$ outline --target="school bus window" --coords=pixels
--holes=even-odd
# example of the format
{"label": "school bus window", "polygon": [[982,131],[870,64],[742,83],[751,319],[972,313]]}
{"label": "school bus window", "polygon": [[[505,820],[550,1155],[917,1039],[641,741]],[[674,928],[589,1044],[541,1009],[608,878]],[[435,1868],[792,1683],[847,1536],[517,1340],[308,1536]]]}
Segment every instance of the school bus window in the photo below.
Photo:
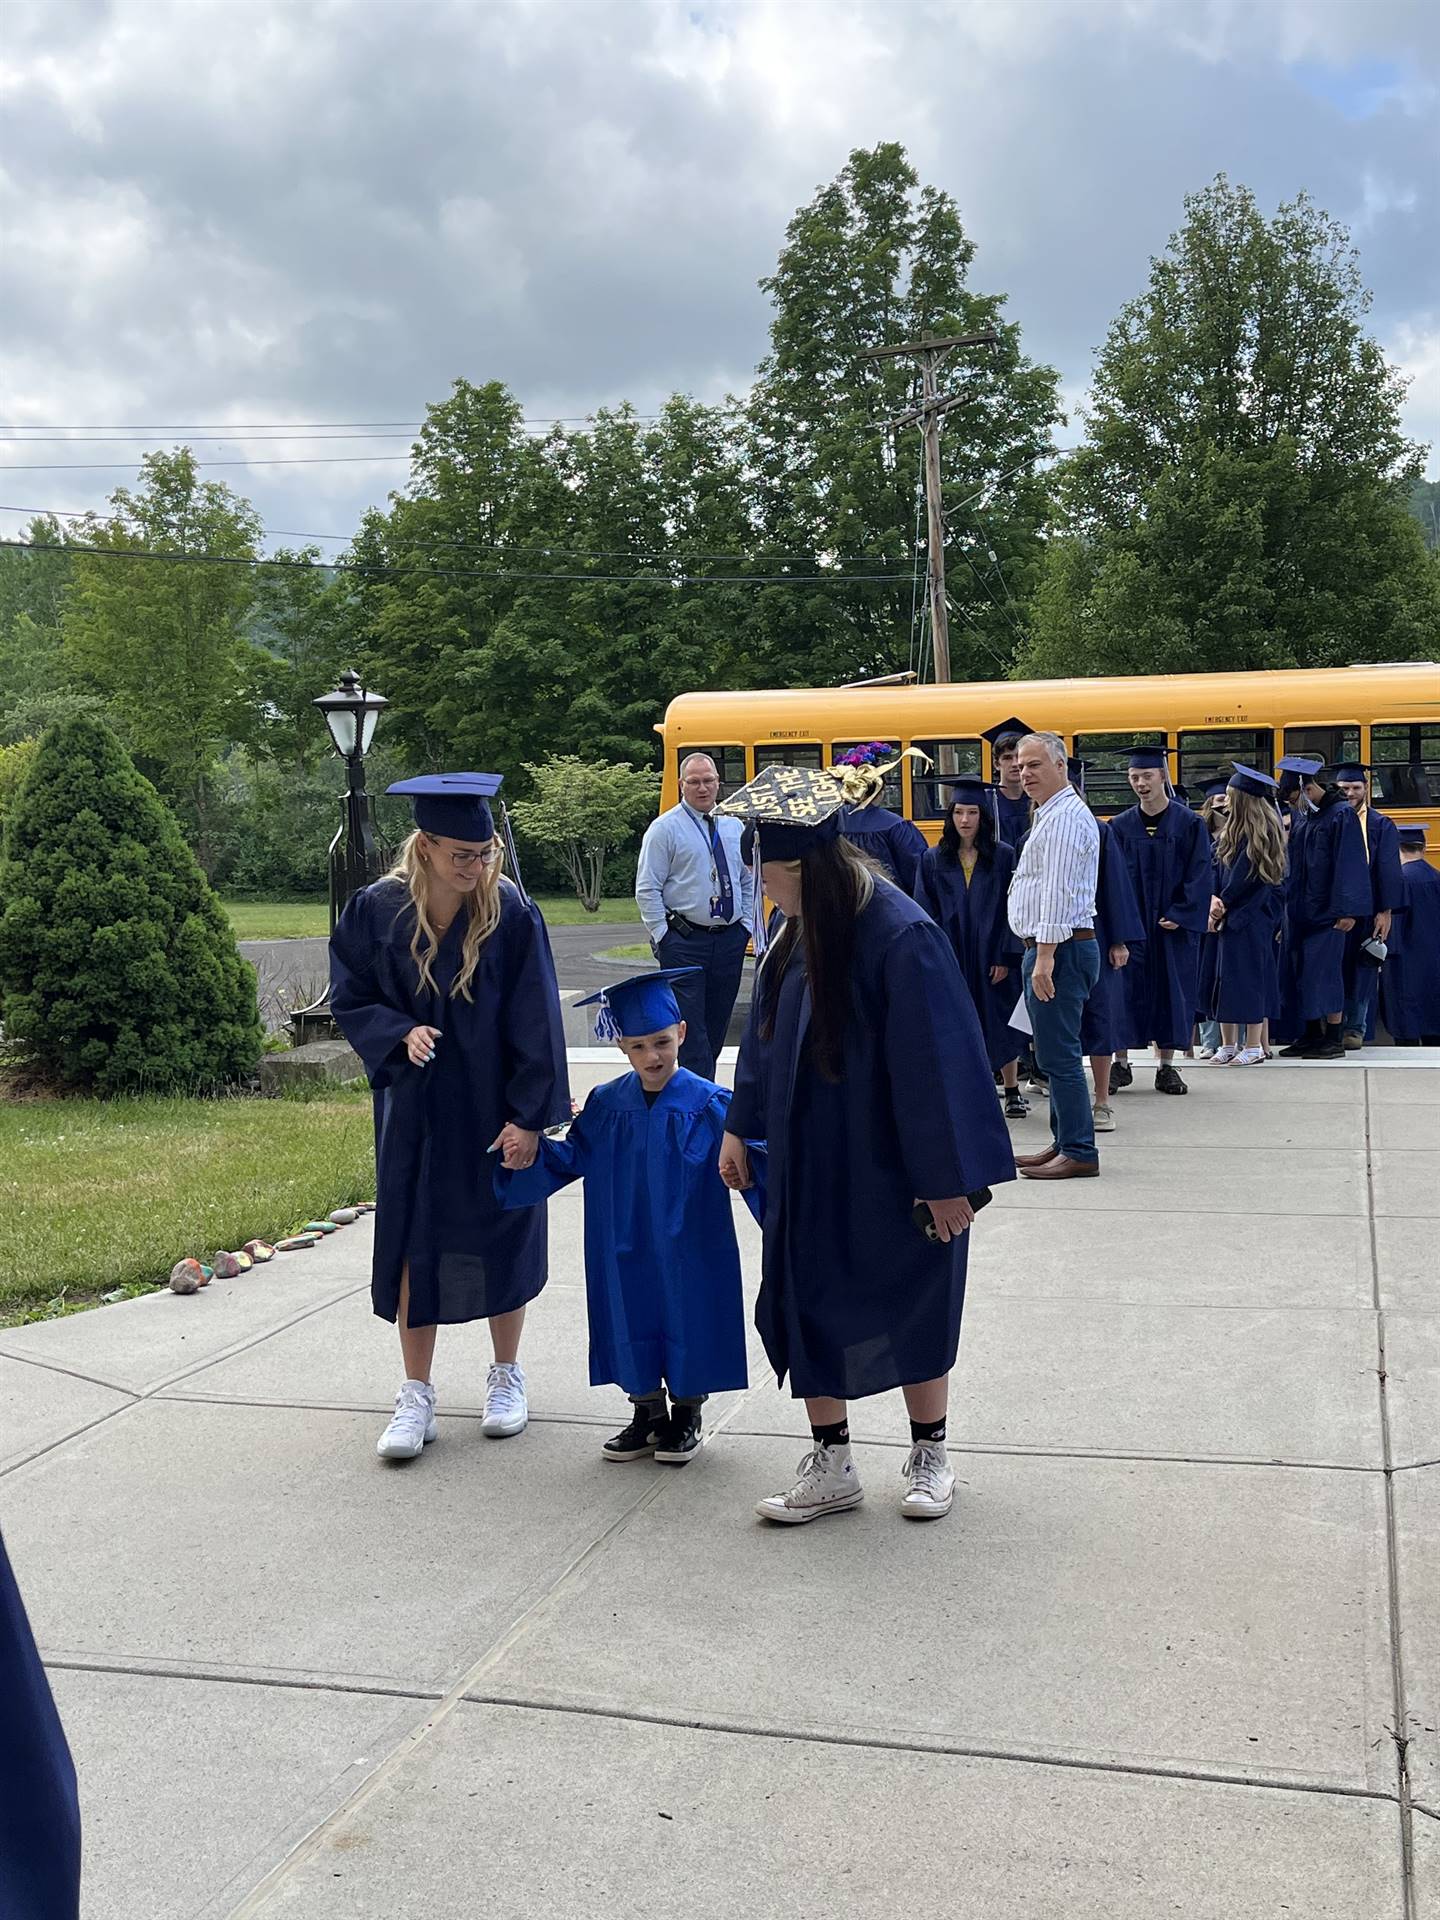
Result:
{"label": "school bus window", "polygon": [[767,767],[775,765],[803,767],[819,769],[822,765],[822,750],[819,743],[785,742],[758,745],[755,750],[755,766],[757,775]]}
{"label": "school bus window", "polygon": [[963,773],[980,775],[982,768],[981,743],[978,738],[916,740],[912,743],[934,763],[928,773],[922,773],[917,763],[911,763],[916,769],[912,774],[912,817],[917,821],[944,820],[948,806],[947,783]]}
{"label": "school bus window", "polygon": [[1178,736],[1178,782],[1187,788],[1193,800],[1204,782],[1228,776],[1234,764],[1247,766],[1261,772],[1271,772],[1273,737],[1270,729],[1239,729],[1182,731]]}
{"label": "school bus window", "polygon": [[1284,734],[1284,751],[1286,755],[1306,755],[1322,759],[1331,776],[1335,767],[1345,762],[1358,760],[1360,756],[1360,730],[1358,724],[1324,725],[1286,727]]}
{"label": "school bus window", "polygon": [[[900,769],[897,767],[885,776],[882,792],[876,804],[898,812],[903,811],[902,787]],[[834,741],[831,751],[831,763],[838,763],[845,753],[859,746],[883,745],[885,749],[882,759],[887,761],[895,758],[899,750],[897,745],[887,742],[877,742],[873,739],[864,741]]]}
{"label": "school bus window", "polygon": [[704,754],[714,761],[720,777],[721,797],[725,797],[746,783],[744,746],[685,745],[676,750],[677,779],[680,766],[693,754]]}
{"label": "school bus window", "polygon": [[1160,729],[1130,733],[1116,732],[1075,736],[1073,752],[1084,764],[1085,796],[1093,810],[1108,813],[1123,809],[1135,803],[1128,781],[1128,753],[1136,746],[1166,746],[1166,735]]}
{"label": "school bus window", "polygon": [[1372,799],[1383,808],[1425,807],[1440,801],[1440,725],[1424,723],[1384,723],[1371,726]]}

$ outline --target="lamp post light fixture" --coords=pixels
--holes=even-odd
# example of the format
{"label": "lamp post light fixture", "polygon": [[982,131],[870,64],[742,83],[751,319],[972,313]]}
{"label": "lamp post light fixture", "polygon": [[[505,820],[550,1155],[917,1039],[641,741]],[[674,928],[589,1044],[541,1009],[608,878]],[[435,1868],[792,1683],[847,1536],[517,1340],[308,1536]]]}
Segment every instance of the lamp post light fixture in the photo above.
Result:
{"label": "lamp post light fixture", "polygon": [[[342,820],[328,849],[330,927],[332,933],[350,897],[381,876],[382,851],[376,837],[365,780],[363,761],[372,744],[378,716],[388,704],[385,697],[363,686],[358,674],[348,668],[340,677],[338,688],[313,700],[323,714],[333,745],[345,763],[346,775]],[[290,1024],[297,1047],[312,1039],[332,1036],[336,1029],[328,1006],[328,990],[314,1003],[291,1014]]]}

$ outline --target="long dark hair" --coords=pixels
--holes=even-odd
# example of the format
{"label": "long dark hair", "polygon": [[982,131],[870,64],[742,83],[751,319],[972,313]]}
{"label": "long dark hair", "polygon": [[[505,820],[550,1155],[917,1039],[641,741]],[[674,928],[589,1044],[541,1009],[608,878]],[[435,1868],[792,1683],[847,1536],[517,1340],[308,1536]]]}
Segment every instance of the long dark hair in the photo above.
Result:
{"label": "long dark hair", "polygon": [[798,948],[802,948],[811,1001],[809,1044],[811,1057],[822,1079],[833,1082],[841,1078],[844,1032],[851,1016],[851,983],[855,922],[879,883],[877,867],[842,837],[816,847],[801,861],[801,907],[798,917],[789,921],[763,963],[758,990],[762,995],[760,1033],[767,1040],[773,1038],[780,987]]}
{"label": "long dark hair", "polygon": [[[979,859],[987,863],[992,860],[996,843],[995,825],[988,797],[979,803],[979,821],[975,841],[975,848]],[[969,802],[956,802],[947,806],[945,821],[940,840],[940,858],[952,865],[958,864],[961,842],[959,833],[954,822],[954,805]]]}

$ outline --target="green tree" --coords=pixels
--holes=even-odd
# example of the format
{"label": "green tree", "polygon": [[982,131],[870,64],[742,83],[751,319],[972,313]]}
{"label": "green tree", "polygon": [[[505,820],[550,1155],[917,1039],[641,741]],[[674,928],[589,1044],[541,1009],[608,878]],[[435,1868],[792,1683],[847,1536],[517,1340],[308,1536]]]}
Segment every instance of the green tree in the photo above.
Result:
{"label": "green tree", "polygon": [[641,821],[653,812],[660,785],[659,775],[621,763],[588,762],[575,755],[559,755],[525,767],[534,787],[534,798],[514,801],[511,811],[520,834],[559,855],[586,911],[598,912],[606,856],[627,841]]}
{"label": "green tree", "polygon": [[54,517],[38,516],[30,521],[18,545],[0,548],[0,741],[16,741],[34,730],[36,716],[47,703],[63,695],[67,683],[61,632],[62,609],[71,571],[71,558],[64,550],[65,534]]}
{"label": "green tree", "polygon": [[1413,483],[1409,498],[1410,511],[1420,524],[1427,548],[1433,552],[1440,551],[1440,479],[1418,479]]}
{"label": "green tree", "polygon": [[245,632],[250,651],[241,664],[251,680],[245,703],[262,716],[256,738],[263,752],[302,774],[331,752],[329,736],[312,701],[334,687],[360,640],[361,615],[352,579],[326,561],[317,548],[309,547],[296,551],[280,547],[255,570],[254,595]]}
{"label": "green tree", "polygon": [[1422,458],[1400,429],[1404,382],[1363,328],[1369,301],[1346,230],[1302,196],[1266,220],[1249,191],[1222,178],[1186,201],[1186,222],[1152,266],[1148,287],[1120,311],[1098,359],[1083,445],[1066,461],[1059,483],[1064,528],[1049,550],[1021,670],[1037,674],[1249,669],[1416,657],[1429,650],[1440,609],[1436,578],[1405,500]]}
{"label": "green tree", "polygon": [[7,1036],[57,1088],[106,1094],[145,1088],[208,1087],[235,1078],[255,1065],[261,1045],[254,972],[240,957],[224,914],[160,795],[101,722],[79,717],[46,732],[11,806],[0,868],[0,995],[4,999]]}
{"label": "green tree", "polygon": [[140,490],[119,489],[111,497],[112,516],[84,523],[82,541],[100,552],[75,554],[63,614],[64,652],[78,683],[104,696],[139,763],[184,815],[203,865],[209,867],[210,779],[221,746],[253,736],[258,722],[250,702],[252,650],[243,633],[255,589],[254,566],[262,530],[252,505],[219,483],[202,482],[189,449],[145,456]]}
{"label": "green tree", "polygon": [[842,173],[792,218],[775,272],[761,283],[774,302],[770,353],[761,364],[749,404],[759,524],[781,570],[810,575],[827,568],[892,577],[854,586],[775,587],[760,597],[763,637],[755,662],[764,684],[823,683],[911,665],[915,570],[924,566],[924,521],[917,516],[921,479],[919,430],[890,423],[919,399],[919,374],[912,360],[866,358],[872,349],[923,336],[997,328],[1001,345],[952,362],[945,388],[965,397],[942,425],[942,477],[950,520],[953,672],[957,678],[991,675],[1010,662],[1020,630],[1015,600],[1024,598],[1040,559],[1038,537],[1048,500],[1037,470],[1058,416],[1056,373],[1025,358],[1017,324],[1005,321],[1003,296],[973,292],[967,283],[974,250],[951,196],[920,182],[899,144],[854,151]]}

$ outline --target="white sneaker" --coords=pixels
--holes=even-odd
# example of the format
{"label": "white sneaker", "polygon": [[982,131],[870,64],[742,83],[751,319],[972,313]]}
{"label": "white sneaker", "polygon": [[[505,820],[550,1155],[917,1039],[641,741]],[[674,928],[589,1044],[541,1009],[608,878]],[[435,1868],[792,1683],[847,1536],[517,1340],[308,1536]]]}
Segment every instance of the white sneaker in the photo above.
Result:
{"label": "white sneaker", "polygon": [[1240,1050],[1237,1045],[1226,1044],[1216,1051],[1213,1057],[1213,1063],[1218,1066],[1229,1065],[1234,1061]]}
{"label": "white sneaker", "polygon": [[1268,1057],[1260,1047],[1247,1047],[1238,1051],[1230,1064],[1237,1066],[1250,1066],[1262,1063]]}
{"label": "white sneaker", "polygon": [[435,1440],[438,1432],[435,1416],[435,1396],[433,1386],[426,1382],[407,1379],[397,1394],[394,1414],[376,1446],[377,1455],[387,1459],[411,1459],[421,1454],[425,1445]]}
{"label": "white sneaker", "polygon": [[1216,1050],[1210,1048],[1202,1047],[1196,1055],[1186,1049],[1186,1057],[1193,1058],[1206,1062],[1216,1060]]}
{"label": "white sneaker", "polygon": [[953,1501],[955,1478],[944,1443],[921,1441],[912,1446],[901,1474],[910,1483],[901,1503],[902,1514],[908,1518],[929,1519],[942,1517],[950,1511]]}
{"label": "white sneaker", "polygon": [[859,1505],[864,1496],[848,1443],[838,1443],[832,1446],[818,1445],[800,1461],[797,1482],[787,1491],[770,1496],[758,1502],[755,1509],[759,1517],[784,1524],[803,1524],[825,1514],[843,1511]]}
{"label": "white sneaker", "polygon": [[1108,1104],[1098,1103],[1092,1107],[1092,1124],[1095,1132],[1107,1132],[1116,1130],[1116,1124],[1112,1109]]}
{"label": "white sneaker", "polygon": [[528,1405],[523,1371],[518,1363],[493,1363],[488,1372],[482,1432],[489,1437],[508,1437],[522,1432],[528,1423]]}

